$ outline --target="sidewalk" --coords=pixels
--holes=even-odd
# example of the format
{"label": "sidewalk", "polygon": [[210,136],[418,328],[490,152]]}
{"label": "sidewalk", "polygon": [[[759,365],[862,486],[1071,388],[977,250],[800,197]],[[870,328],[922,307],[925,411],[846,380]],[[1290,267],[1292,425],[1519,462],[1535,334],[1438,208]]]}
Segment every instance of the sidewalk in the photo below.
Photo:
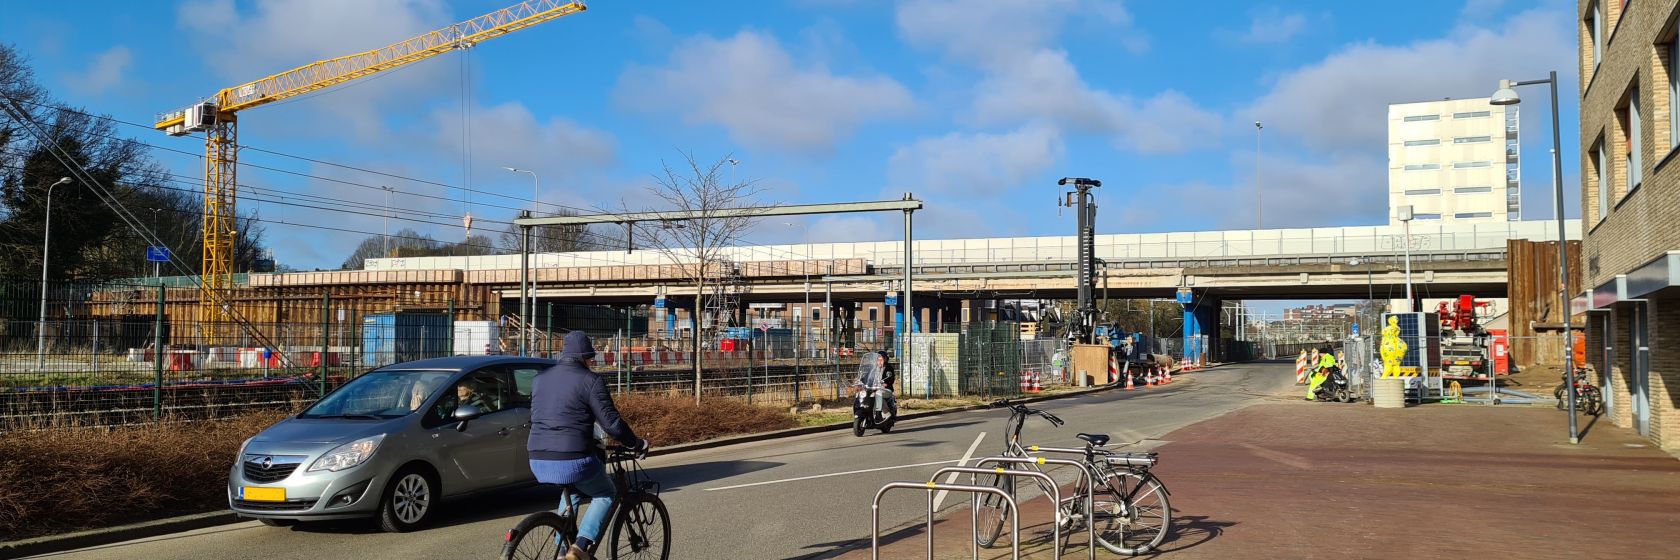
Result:
{"label": "sidewalk", "polygon": [[[1680,461],[1605,421],[1582,417],[1586,435],[1578,447],[1567,443],[1565,416],[1553,409],[1436,405],[1395,410],[1352,404],[1298,402],[1258,405],[1169,433],[1156,471],[1171,491],[1175,529],[1156,556],[1174,558],[1616,558],[1674,558],[1680,544]],[[1038,497],[1023,505],[1023,557],[1049,558],[1048,501]],[[968,511],[960,508],[935,525],[937,558],[970,558]],[[884,535],[881,558],[923,558],[927,541],[919,525]],[[1083,531],[1070,539],[1064,558],[1087,558]],[[1006,546],[981,550],[981,558],[1009,558]],[[869,559],[868,546],[840,558]]]}

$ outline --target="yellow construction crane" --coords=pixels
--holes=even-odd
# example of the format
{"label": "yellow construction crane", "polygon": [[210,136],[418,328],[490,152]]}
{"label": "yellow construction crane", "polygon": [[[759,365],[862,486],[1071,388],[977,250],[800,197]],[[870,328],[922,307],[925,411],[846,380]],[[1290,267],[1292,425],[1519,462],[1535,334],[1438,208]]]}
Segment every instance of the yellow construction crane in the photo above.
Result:
{"label": "yellow construction crane", "polygon": [[587,9],[581,1],[531,0],[374,50],[316,62],[241,85],[223,89],[210,98],[186,108],[157,116],[155,127],[175,137],[203,131],[206,136],[202,269],[203,288],[199,317],[203,323],[227,320],[228,309],[223,304],[232,282],[237,229],[235,212],[237,161],[236,112],[331,87],[462,48]]}

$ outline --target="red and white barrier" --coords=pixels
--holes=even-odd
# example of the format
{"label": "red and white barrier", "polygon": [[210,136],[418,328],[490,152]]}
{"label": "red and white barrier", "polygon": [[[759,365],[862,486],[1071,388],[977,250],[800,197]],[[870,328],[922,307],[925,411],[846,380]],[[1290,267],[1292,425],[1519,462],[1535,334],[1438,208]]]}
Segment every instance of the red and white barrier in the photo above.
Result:
{"label": "red and white barrier", "polygon": [[1023,371],[1021,375],[1020,386],[1020,391],[1024,393],[1037,393],[1042,391],[1041,378],[1039,373],[1035,371]]}
{"label": "red and white barrier", "polygon": [[1306,377],[1308,362],[1307,364],[1307,353],[1303,349],[1298,358],[1296,364],[1296,382],[1298,385],[1305,384],[1307,381]]}

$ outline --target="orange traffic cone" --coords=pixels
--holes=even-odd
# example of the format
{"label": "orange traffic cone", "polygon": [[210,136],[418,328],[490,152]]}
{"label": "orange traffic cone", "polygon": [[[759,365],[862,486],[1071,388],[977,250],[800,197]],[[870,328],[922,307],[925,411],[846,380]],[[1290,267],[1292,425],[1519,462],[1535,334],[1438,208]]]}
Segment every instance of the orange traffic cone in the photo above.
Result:
{"label": "orange traffic cone", "polygon": [[1172,382],[1171,369],[1169,368],[1162,369],[1163,375],[1163,384],[1171,384]]}
{"label": "orange traffic cone", "polygon": [[1125,380],[1124,390],[1130,391],[1134,389],[1133,376],[1128,373],[1124,376]]}

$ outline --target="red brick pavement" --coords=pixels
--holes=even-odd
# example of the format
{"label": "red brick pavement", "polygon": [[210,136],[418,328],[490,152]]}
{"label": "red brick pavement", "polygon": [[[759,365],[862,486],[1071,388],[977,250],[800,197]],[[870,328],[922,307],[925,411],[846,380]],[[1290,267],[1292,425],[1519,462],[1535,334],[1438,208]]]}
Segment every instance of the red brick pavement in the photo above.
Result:
{"label": "red brick pavement", "polygon": [[[1497,408],[1468,405],[1434,405],[1401,409],[1376,409],[1366,405],[1300,402],[1258,405],[1168,433],[1157,472],[1170,489],[1176,528],[1157,556],[1171,558],[1669,558],[1680,558],[1680,462],[1623,429],[1584,416],[1581,424],[1589,429],[1580,445],[1568,445],[1564,415],[1548,408]],[[968,512],[959,508],[936,526],[937,558],[970,558]],[[1048,558],[1048,501],[1039,497],[1022,506],[1027,558]],[[927,543],[918,525],[885,537],[881,558],[922,558]],[[1087,558],[1082,533],[1073,537],[1064,558]],[[1008,558],[1008,548],[982,549],[982,558]],[[869,558],[867,548],[840,557]]]}

